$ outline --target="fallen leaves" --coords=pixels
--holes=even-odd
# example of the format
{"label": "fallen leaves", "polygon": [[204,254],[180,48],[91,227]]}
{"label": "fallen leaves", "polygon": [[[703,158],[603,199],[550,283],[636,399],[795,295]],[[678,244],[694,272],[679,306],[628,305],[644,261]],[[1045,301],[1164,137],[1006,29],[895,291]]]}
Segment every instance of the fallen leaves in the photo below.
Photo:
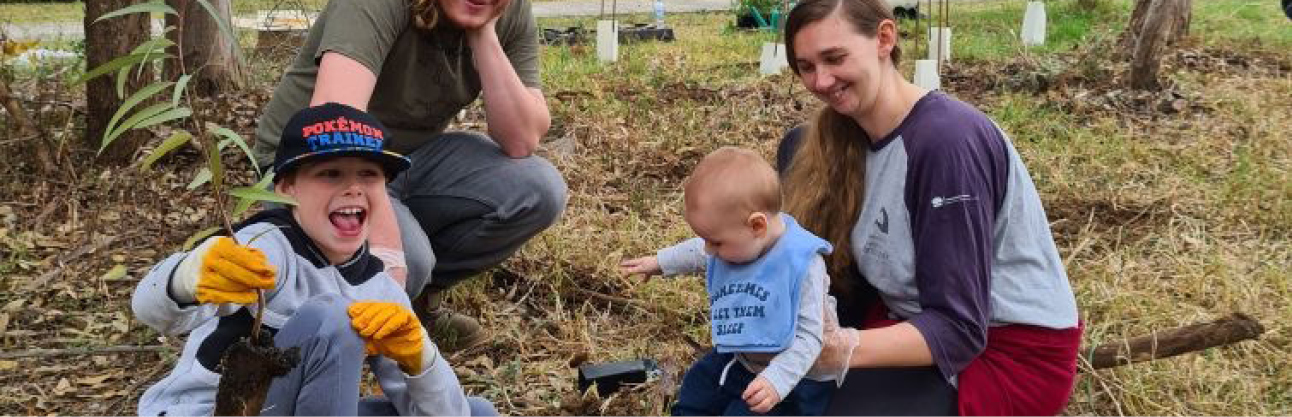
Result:
{"label": "fallen leaves", "polygon": [[127,274],[127,270],[126,266],[121,264],[117,264],[112,268],[99,277],[99,281],[114,281],[119,280],[125,278]]}
{"label": "fallen leaves", "polygon": [[75,389],[69,379],[65,377],[59,379],[59,381],[56,385],[53,390],[53,394],[56,396],[64,396],[74,391]]}

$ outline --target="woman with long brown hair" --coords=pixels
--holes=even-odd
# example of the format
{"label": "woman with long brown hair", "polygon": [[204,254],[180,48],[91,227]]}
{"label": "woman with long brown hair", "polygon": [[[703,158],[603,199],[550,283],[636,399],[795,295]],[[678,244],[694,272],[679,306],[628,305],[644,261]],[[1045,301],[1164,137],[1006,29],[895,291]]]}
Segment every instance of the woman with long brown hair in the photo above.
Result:
{"label": "woman with long brown hair", "polygon": [[[829,409],[834,414],[890,414],[1035,415],[1060,413],[1067,402],[1076,372],[1076,355],[1081,333],[1075,300],[1049,228],[1039,196],[1017,151],[999,127],[982,112],[941,92],[926,90],[907,81],[899,72],[898,30],[890,8],[881,0],[803,0],[788,15],[785,37],[790,64],[801,83],[826,105],[808,125],[787,135],[778,158],[784,171],[787,209],[810,231],[829,240],[836,249],[828,260],[833,283],[832,291],[840,300],[841,335],[828,340],[817,365],[821,367],[850,368]],[[867,291],[878,296],[876,303],[864,305]]]}
{"label": "woman with long brown hair", "polygon": [[[359,218],[371,222],[371,251],[407,290],[422,321],[445,350],[457,350],[483,341],[486,333],[474,318],[447,309],[441,301],[447,288],[505,260],[531,238],[554,223],[565,205],[566,184],[551,163],[532,154],[552,122],[540,84],[538,31],[529,0],[330,0],[311,28],[304,45],[282,77],[257,125],[255,149],[262,166],[271,161],[288,117],[301,109],[335,101],[370,113],[390,129],[386,148],[409,156],[413,166],[389,184],[390,203],[373,207]],[[452,118],[478,98],[482,98],[488,134],[445,131]]]}

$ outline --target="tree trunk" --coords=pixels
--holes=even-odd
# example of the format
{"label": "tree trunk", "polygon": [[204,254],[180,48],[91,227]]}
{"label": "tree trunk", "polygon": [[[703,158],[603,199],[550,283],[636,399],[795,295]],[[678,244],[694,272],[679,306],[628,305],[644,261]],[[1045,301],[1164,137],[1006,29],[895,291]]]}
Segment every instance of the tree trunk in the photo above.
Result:
{"label": "tree trunk", "polygon": [[1127,25],[1119,38],[1119,50],[1129,56],[1134,47],[1137,38],[1143,25],[1145,15],[1150,6],[1155,0],[1136,0],[1130,19]]}
{"label": "tree trunk", "polygon": [[1188,35],[1191,21],[1192,0],[1179,0],[1180,4],[1173,31],[1170,40],[1170,44],[1176,43]]}
{"label": "tree trunk", "polygon": [[[85,7],[84,31],[86,38],[86,54],[87,68],[95,68],[118,57],[127,55],[138,45],[146,41],[150,36],[149,14],[137,13],[111,18],[95,23],[95,19],[105,14],[142,1],[138,0],[86,0]],[[109,120],[121,105],[124,98],[145,85],[152,79],[152,72],[146,68],[141,74],[133,69],[126,75],[131,78],[126,83],[124,96],[117,96],[115,73],[98,77],[87,82],[86,132],[84,138],[86,145],[93,149],[99,149]],[[112,145],[103,150],[100,158],[110,164],[126,164],[148,135],[140,130],[126,133],[115,139]]]}
{"label": "tree trunk", "polygon": [[1162,55],[1171,37],[1181,11],[1181,0],[1154,0],[1145,13],[1144,22],[1138,34],[1132,56],[1130,79],[1131,87],[1136,89],[1153,90],[1160,88],[1158,77]]}
{"label": "tree trunk", "polygon": [[[1127,26],[1121,34],[1118,41],[1119,51],[1123,59],[1131,58],[1148,11],[1155,0],[1137,0]],[[1174,44],[1188,35],[1191,18],[1192,0],[1161,0],[1164,1],[1178,3],[1179,10],[1175,20],[1175,29],[1168,37],[1167,45]]]}
{"label": "tree trunk", "polygon": [[[177,45],[169,49],[172,55],[179,57],[182,49],[183,67],[176,58],[167,60],[165,79],[176,80],[183,73],[193,74],[189,85],[195,95],[208,97],[242,87],[245,71],[240,61],[235,57],[231,40],[222,33],[216,20],[195,0],[167,0],[167,4],[174,8],[181,16],[166,15],[166,24],[177,28],[166,36]],[[208,0],[226,22],[230,18],[231,0]]]}

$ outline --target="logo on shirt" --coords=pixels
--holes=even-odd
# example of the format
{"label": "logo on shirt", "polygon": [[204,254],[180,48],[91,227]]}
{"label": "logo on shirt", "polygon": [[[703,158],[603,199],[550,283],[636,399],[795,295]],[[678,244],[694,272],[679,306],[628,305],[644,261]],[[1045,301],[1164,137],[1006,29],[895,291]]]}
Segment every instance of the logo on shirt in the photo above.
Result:
{"label": "logo on shirt", "polygon": [[940,208],[947,205],[957,203],[976,200],[976,198],[969,195],[962,194],[957,196],[947,197],[936,196],[932,198],[931,202],[932,208]]}
{"label": "logo on shirt", "polygon": [[888,234],[889,218],[887,213],[886,208],[881,207],[881,218],[876,220],[875,224],[883,234]]}

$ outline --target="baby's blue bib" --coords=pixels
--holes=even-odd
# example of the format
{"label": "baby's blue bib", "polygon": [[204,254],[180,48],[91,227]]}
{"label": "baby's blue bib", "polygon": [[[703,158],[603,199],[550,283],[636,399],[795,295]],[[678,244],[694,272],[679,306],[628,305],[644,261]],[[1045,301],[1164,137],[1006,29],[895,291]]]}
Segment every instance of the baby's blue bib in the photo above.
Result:
{"label": "baby's blue bib", "polygon": [[754,353],[770,353],[786,350],[792,341],[797,319],[801,285],[813,257],[831,253],[831,244],[804,229],[788,214],[780,214],[787,230],[761,258],[745,264],[732,264],[710,255],[707,266],[706,283],[710,301],[712,341],[719,353],[741,352]]}

